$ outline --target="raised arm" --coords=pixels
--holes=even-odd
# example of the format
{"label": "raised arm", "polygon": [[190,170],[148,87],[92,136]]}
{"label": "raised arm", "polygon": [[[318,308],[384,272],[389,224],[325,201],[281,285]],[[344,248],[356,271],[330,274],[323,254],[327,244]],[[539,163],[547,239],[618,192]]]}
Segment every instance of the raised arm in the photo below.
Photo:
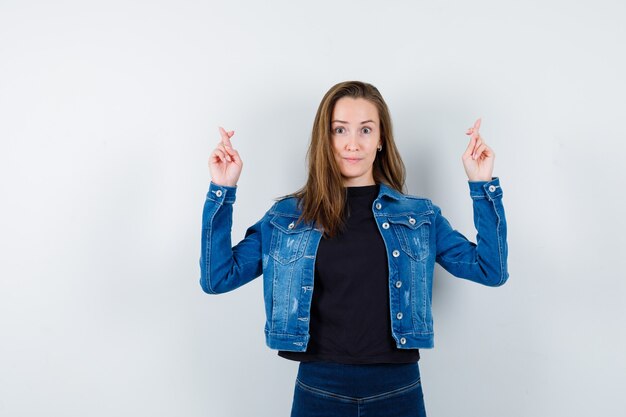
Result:
{"label": "raised arm", "polygon": [[215,294],[227,292],[247,283],[262,274],[262,226],[267,216],[267,212],[259,221],[247,229],[243,240],[233,247],[231,239],[233,207],[236,197],[237,182],[241,172],[243,164],[238,152],[232,146],[230,140],[235,131],[227,132],[220,127],[221,140],[210,156],[209,161],[209,166],[212,179],[205,200],[202,217],[202,232],[200,266],[201,272],[200,283],[204,291],[211,294]]}
{"label": "raised arm", "polygon": [[470,196],[473,201],[474,224],[477,231],[476,243],[471,242],[463,235],[452,227],[448,221],[441,213],[441,209],[435,205],[436,219],[436,235],[437,254],[436,261],[449,272],[457,277],[464,278],[490,286],[500,286],[508,280],[507,258],[508,253],[506,220],[502,200],[502,190],[498,177],[492,177],[495,155],[493,151],[484,141],[479,132],[481,121],[480,117],[465,134],[470,135],[469,143],[462,157],[463,165],[469,180]]}

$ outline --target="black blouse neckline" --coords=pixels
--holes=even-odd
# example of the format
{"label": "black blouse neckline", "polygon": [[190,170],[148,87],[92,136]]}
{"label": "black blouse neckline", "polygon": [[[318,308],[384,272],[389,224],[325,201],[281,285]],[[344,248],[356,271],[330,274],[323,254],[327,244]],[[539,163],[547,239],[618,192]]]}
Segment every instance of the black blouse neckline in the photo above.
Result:
{"label": "black blouse neckline", "polygon": [[352,186],[346,187],[348,197],[359,196],[370,196],[373,194],[377,194],[379,190],[379,184],[372,184],[374,185],[356,186]]}

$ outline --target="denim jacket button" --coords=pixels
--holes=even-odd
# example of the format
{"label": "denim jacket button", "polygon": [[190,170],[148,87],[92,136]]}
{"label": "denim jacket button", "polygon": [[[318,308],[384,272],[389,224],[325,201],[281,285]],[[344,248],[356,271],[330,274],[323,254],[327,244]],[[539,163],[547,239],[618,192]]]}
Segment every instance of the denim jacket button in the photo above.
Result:
{"label": "denim jacket button", "polygon": [[414,223],[415,225],[416,221],[414,218],[410,217],[409,217],[409,223],[413,225]]}
{"label": "denim jacket button", "polygon": [[394,257],[398,257],[400,254],[398,250],[394,250],[392,253],[392,254]]}
{"label": "denim jacket button", "polygon": [[493,185],[490,185],[488,189],[489,189],[490,192],[494,192],[496,189],[497,188]]}
{"label": "denim jacket button", "polygon": [[215,193],[217,197],[221,197],[222,195],[222,190],[217,190]]}
{"label": "denim jacket button", "polygon": [[389,227],[389,223],[386,222],[382,224],[382,226],[384,229],[388,229]]}
{"label": "denim jacket button", "polygon": [[402,282],[400,281],[396,281],[395,286],[397,287],[395,288],[400,288],[402,286]]}
{"label": "denim jacket button", "polygon": [[400,343],[404,345],[405,343],[406,345],[406,340],[403,336],[400,340]]}
{"label": "denim jacket button", "polygon": [[376,203],[375,208],[380,210],[382,206],[381,203]]}
{"label": "denim jacket button", "polygon": [[403,318],[403,314],[400,312],[398,312],[396,318],[397,316],[397,320],[398,318],[399,320]]}
{"label": "denim jacket button", "polygon": [[291,229],[295,226],[294,222],[291,222],[288,226],[289,229]]}

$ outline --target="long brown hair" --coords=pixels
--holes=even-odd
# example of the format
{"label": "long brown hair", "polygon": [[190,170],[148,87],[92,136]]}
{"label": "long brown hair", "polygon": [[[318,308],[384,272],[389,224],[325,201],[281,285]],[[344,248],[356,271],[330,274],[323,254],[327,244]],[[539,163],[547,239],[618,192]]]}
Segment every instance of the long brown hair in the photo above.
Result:
{"label": "long brown hair", "polygon": [[344,81],[335,85],[325,94],[320,103],[314,120],[310,144],[306,155],[308,166],[308,178],[306,184],[299,190],[280,198],[294,197],[298,198],[298,205],[302,212],[297,221],[315,221],[317,227],[321,227],[326,237],[335,236],[344,226],[347,195],[340,169],[334,157],[331,141],[331,119],[335,104],[342,97],[362,98],[368,100],[377,107],[380,123],[382,150],[377,152],[373,165],[373,176],[376,183],[384,183],[404,194],[406,172],[404,164],[394,142],[390,115],[387,105],[378,89],[371,84],[359,81]]}

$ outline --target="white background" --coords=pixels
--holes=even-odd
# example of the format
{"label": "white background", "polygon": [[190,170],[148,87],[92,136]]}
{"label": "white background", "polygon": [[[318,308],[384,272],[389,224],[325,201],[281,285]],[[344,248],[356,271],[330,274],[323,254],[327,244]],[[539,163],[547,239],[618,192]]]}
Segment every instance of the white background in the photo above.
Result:
{"label": "white background", "polygon": [[481,134],[496,154],[494,175],[501,179],[509,231],[509,282],[497,289],[454,278],[437,265],[434,293],[435,350],[422,350],[421,370],[428,416],[623,416],[626,361],[624,152],[626,7],[622,1],[318,1],[230,2],[172,1],[0,1],[0,416],[289,416],[298,363],[281,358],[265,346],[261,277],[234,292],[212,297],[203,293],[199,284],[201,212],[209,182],[207,157],[219,140],[218,124],[236,131],[232,141],[245,162],[234,210],[233,243],[269,208],[274,198],[298,189],[305,181],[305,155],[315,112],[324,93],[337,82],[356,78],[377,85],[390,106],[398,146],[408,167],[408,192],[432,198],[456,229],[475,240],[471,201],[461,159],[469,138],[464,134],[478,116],[483,118]]}

